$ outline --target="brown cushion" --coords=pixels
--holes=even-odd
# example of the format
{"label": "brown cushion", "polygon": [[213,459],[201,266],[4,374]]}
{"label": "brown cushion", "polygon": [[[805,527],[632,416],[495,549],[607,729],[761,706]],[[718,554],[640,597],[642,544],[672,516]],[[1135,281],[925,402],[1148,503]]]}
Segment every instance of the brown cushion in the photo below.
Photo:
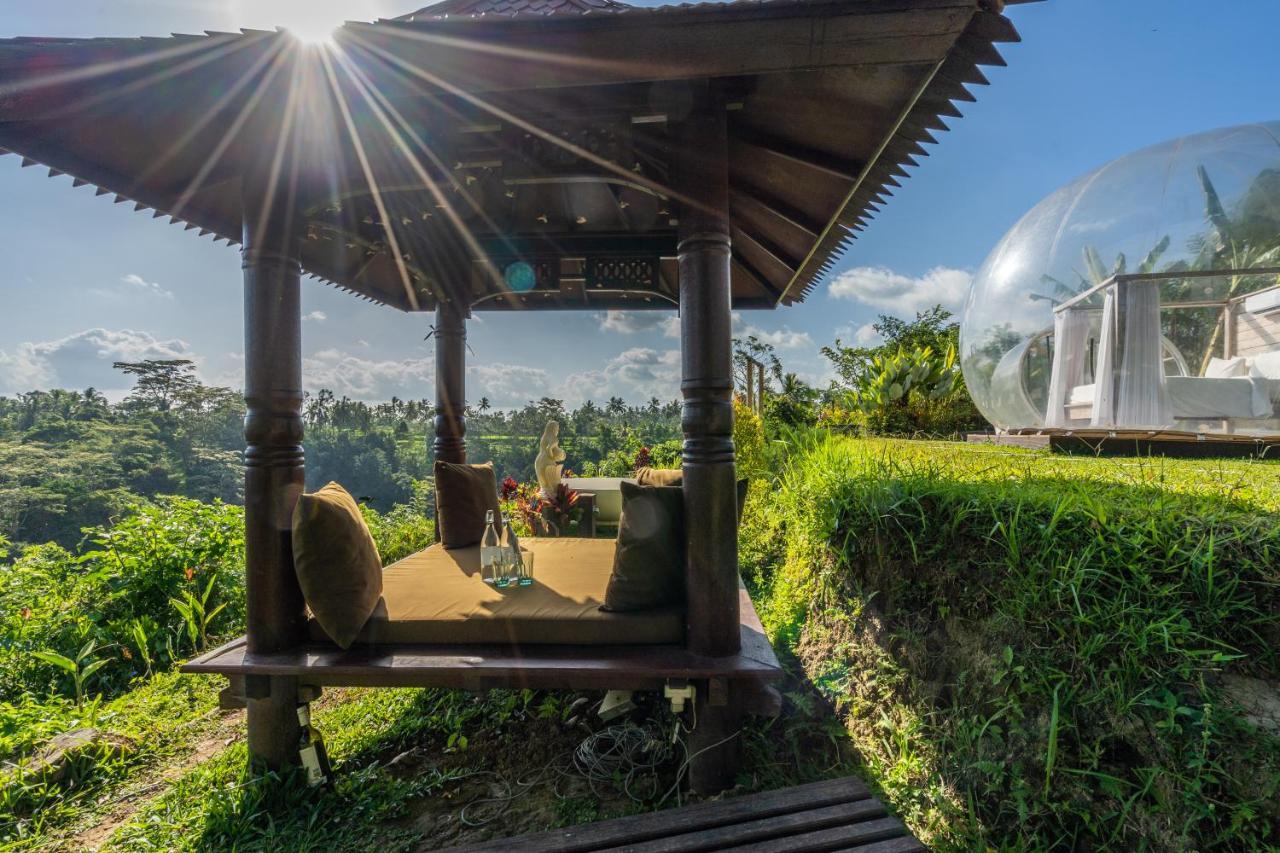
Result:
{"label": "brown cushion", "polygon": [[336,644],[343,648],[349,647],[376,607],[382,591],[381,561],[375,543],[354,499],[342,486],[332,482],[315,493],[302,495],[296,504],[292,519],[292,545],[295,571],[306,602],[316,621]]}
{"label": "brown cushion", "polygon": [[[682,486],[682,469],[659,469],[644,467],[637,470],[636,475],[637,484],[646,486]],[[736,485],[737,507],[737,517],[740,524],[747,495],[749,482],[747,479],[739,479]]]}
{"label": "brown cushion", "polygon": [[644,486],[680,486],[682,482],[682,469],[662,469],[647,467],[637,469],[635,478],[638,484]]}
{"label": "brown cushion", "polygon": [[500,511],[493,463],[479,465],[450,463],[436,460],[434,470],[439,538],[445,549],[465,547],[478,544],[483,536],[487,511],[493,511],[496,519]]}
{"label": "brown cushion", "polygon": [[613,568],[602,609],[612,612],[641,610],[683,601],[685,545],[683,491],[679,486],[642,486],[622,481],[622,511]]}
{"label": "brown cushion", "polygon": [[[613,566],[615,545],[611,539],[551,538],[524,537],[520,546],[535,553],[534,582],[531,586],[500,589],[482,581],[479,546],[448,550],[437,544],[387,567],[383,574],[383,596],[355,643],[359,644],[481,644],[505,647],[535,645],[642,645],[682,643],[685,631],[684,603],[632,613],[615,613],[600,611]],[[307,625],[311,640],[325,641],[327,636],[313,620]]]}

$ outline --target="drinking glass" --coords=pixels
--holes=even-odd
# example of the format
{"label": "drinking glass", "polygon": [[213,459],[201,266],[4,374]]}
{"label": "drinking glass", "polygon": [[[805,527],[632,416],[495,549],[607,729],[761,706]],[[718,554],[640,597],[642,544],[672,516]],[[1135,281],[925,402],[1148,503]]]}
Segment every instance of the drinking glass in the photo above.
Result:
{"label": "drinking glass", "polygon": [[521,586],[529,586],[533,584],[534,557],[534,551],[521,549],[521,563],[518,569],[518,584]]}

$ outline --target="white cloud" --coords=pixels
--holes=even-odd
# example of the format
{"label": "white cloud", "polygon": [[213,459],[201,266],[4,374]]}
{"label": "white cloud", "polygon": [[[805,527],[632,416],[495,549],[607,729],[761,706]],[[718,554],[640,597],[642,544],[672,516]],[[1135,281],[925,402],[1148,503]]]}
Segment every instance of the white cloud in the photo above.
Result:
{"label": "white cloud", "polygon": [[492,407],[504,409],[522,406],[528,402],[546,396],[557,396],[551,392],[549,372],[545,369],[513,364],[491,362],[468,367],[467,388],[468,402],[474,404],[482,397],[487,397]]}
{"label": "white cloud", "polygon": [[609,378],[601,371],[586,371],[568,375],[562,382],[555,396],[565,400],[566,406],[577,407],[589,399],[602,404],[619,389],[612,388]]}
{"label": "white cloud", "polygon": [[874,327],[873,323],[866,323],[859,327],[852,335],[854,342],[863,347],[870,347],[878,345],[883,342],[883,337]]}
{"label": "white cloud", "polygon": [[303,321],[308,321],[322,323],[327,320],[327,316],[325,312],[319,310],[315,310],[307,314],[302,317]]}
{"label": "white cloud", "polygon": [[907,318],[938,303],[954,312],[959,310],[967,294],[972,274],[963,270],[938,266],[917,277],[906,276],[884,267],[858,267],[841,273],[830,284],[829,293],[834,298],[855,300],[878,308],[886,309]]}
{"label": "white cloud", "polygon": [[395,395],[403,399],[414,399],[432,396],[434,387],[434,358],[412,358],[397,360],[373,360],[359,357],[337,349],[326,349],[304,358],[303,369],[304,384],[308,390],[327,388],[339,397],[344,396],[367,401],[384,401]]}
{"label": "white cloud", "polygon": [[160,340],[145,331],[93,328],[55,340],[19,343],[12,351],[0,351],[0,393],[13,394],[40,388],[61,387],[75,389],[94,387],[106,393],[128,391],[133,382],[111,366],[114,361],[138,361],[146,359],[197,359],[186,342],[179,339]]}
{"label": "white cloud", "polygon": [[122,278],[121,282],[135,291],[167,299],[174,299],[173,293],[155,282],[149,282],[139,275],[131,273]]}
{"label": "white cloud", "polygon": [[767,331],[755,326],[747,326],[738,333],[741,337],[754,336],[763,343],[769,344],[778,350],[794,350],[814,347],[814,343],[809,333],[805,332],[794,331],[787,327],[773,331]]}
{"label": "white cloud", "polygon": [[678,315],[668,311],[658,310],[633,311],[619,310],[609,310],[603,313],[601,326],[602,330],[623,334],[630,334],[660,331],[667,337],[678,338],[680,324]]}
{"label": "white cloud", "polygon": [[623,396],[634,397],[657,397],[664,400],[669,400],[679,395],[680,369],[680,351],[675,349],[660,351],[648,348],[634,348],[622,352],[608,363],[603,372],[613,388],[622,385]]}
{"label": "white cloud", "polygon": [[565,400],[567,405],[577,405],[589,398],[599,402],[610,396],[620,396],[632,403],[647,401],[651,396],[667,402],[680,396],[680,350],[660,350],[638,347],[626,350],[610,360],[603,369],[576,373],[565,378],[554,395]]}

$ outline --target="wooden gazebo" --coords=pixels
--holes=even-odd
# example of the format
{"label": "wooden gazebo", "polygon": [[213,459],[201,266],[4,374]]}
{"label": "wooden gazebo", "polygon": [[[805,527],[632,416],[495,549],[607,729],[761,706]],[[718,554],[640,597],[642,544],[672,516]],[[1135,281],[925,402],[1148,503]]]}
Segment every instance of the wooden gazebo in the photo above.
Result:
{"label": "wooden gazebo", "polygon": [[[977,66],[1003,63],[992,43],[1017,40],[998,0],[759,0],[639,9],[611,0],[449,0],[401,18],[342,26],[329,46],[306,46],[285,32],[251,31],[137,39],[18,38],[0,41],[0,147],[155,215],[242,246],[245,310],[247,636],[187,664],[186,671],[223,674],[244,683],[251,755],[272,768],[296,761],[298,696],[323,685],[603,688],[657,688],[679,681],[696,686],[692,784],[711,791],[732,780],[734,738],[742,713],[776,711],[777,695],[767,685],[780,671],[737,575],[730,309],[775,307],[801,301],[933,139],[983,77]],[[464,461],[465,319],[474,311],[679,308],[681,324],[685,507],[688,518],[686,636],[681,645],[548,646],[386,645],[342,651],[304,638],[304,606],[292,566],[289,517],[303,483],[300,277],[304,274],[401,311],[434,312],[437,413],[433,449],[438,460]]]}

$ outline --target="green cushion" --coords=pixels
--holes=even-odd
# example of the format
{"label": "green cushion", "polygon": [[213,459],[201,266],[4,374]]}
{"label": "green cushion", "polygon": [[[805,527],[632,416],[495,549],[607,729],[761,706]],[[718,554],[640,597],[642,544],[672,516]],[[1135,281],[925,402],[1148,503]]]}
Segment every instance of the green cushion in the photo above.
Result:
{"label": "green cushion", "polygon": [[292,519],[292,545],[295,571],[305,600],[317,623],[336,644],[345,649],[351,645],[374,610],[382,593],[381,561],[375,543],[354,499],[342,486],[332,482],[315,493],[302,495],[296,504]]}
{"label": "green cushion", "polygon": [[500,513],[495,472],[492,463],[478,465],[452,463],[437,461],[434,467],[438,531],[441,544],[447,549],[467,547],[480,543],[484,533],[486,512],[492,510],[496,519]]}
{"label": "green cushion", "polygon": [[682,488],[678,486],[643,486],[622,481],[622,511],[612,573],[601,609],[612,612],[637,611],[684,601],[685,532]]}

